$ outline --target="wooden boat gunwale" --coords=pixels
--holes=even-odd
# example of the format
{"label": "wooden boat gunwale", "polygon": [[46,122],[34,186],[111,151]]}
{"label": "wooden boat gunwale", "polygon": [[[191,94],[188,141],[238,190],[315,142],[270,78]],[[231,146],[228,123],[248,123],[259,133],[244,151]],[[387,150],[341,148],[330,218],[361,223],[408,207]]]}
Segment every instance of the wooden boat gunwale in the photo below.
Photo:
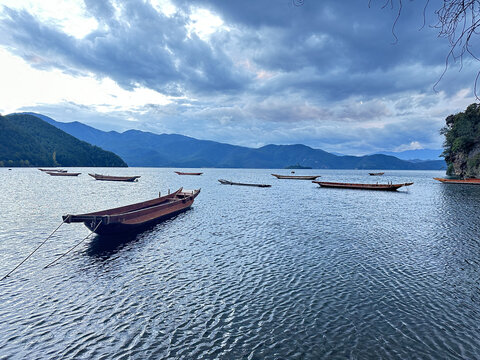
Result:
{"label": "wooden boat gunwale", "polygon": [[89,173],[88,175],[100,181],[117,181],[130,182],[134,182],[139,178],[142,176],[113,176],[97,174],[93,174]]}
{"label": "wooden boat gunwale", "polygon": [[319,177],[322,177],[319,175],[286,175],[274,174],[270,174],[273,176],[277,178],[278,179],[284,179],[303,180],[314,180]]}
{"label": "wooden boat gunwale", "polygon": [[224,185],[236,185],[243,186],[262,187],[271,187],[271,185],[267,184],[261,184],[247,183],[243,183],[233,182],[228,180],[222,179],[218,179],[219,182]]}
{"label": "wooden boat gunwale", "polygon": [[348,183],[330,182],[312,181],[313,183],[317,183],[320,187],[337,188],[353,189],[376,190],[394,191],[404,186],[409,186],[413,184],[413,182],[408,183],[386,184],[376,184],[354,183]]}

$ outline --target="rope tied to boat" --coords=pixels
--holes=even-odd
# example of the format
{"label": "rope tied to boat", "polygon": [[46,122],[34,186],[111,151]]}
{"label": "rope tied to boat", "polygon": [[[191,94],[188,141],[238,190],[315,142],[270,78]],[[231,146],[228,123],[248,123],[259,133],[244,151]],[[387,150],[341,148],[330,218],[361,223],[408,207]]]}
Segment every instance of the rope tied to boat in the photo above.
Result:
{"label": "rope tied to boat", "polygon": [[45,266],[44,269],[45,269],[51,266],[72,251],[78,246],[90,237],[98,228],[101,225],[102,221],[101,219],[100,221],[97,225],[94,230],[90,232],[87,236],[71,248],[65,253],[61,255],[53,261]]}
{"label": "rope tied to boat", "polygon": [[17,269],[24,263],[42,246],[50,239],[53,235],[70,217],[70,215],[68,215],[56,229],[39,245],[23,260],[13,269],[1,279],[0,280],[1,281],[7,278],[8,277]]}

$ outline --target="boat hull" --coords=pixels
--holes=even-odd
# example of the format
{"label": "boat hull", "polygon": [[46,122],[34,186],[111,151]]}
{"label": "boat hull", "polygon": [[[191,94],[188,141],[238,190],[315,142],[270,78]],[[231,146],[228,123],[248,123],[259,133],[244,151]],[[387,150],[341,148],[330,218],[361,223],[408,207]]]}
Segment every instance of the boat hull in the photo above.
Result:
{"label": "boat hull", "polygon": [[370,184],[348,183],[322,182],[313,181],[313,183],[317,183],[320,187],[333,188],[351,189],[366,190],[389,191],[395,191],[401,187],[405,186],[409,186],[414,183],[392,184]]}
{"label": "boat hull", "polygon": [[47,169],[39,168],[40,171],[45,172],[63,172],[61,173],[67,172],[67,170],[59,169]]}
{"label": "boat hull", "polygon": [[133,182],[138,181],[136,180],[142,176],[123,177],[121,176],[111,176],[96,174],[89,174],[89,175],[97,180],[102,181],[112,181],[129,182]]}
{"label": "boat hull", "polygon": [[77,176],[81,174],[82,173],[76,173],[60,172],[45,172],[51,176]]}
{"label": "boat hull", "polygon": [[310,176],[292,175],[288,175],[270,174],[273,176],[277,178],[278,179],[283,179],[302,180],[314,180],[319,177],[321,176],[317,175],[319,176]]}
{"label": "boat hull", "polygon": [[156,225],[191,209],[192,203],[188,206],[180,209],[167,214],[163,215],[151,220],[136,224],[116,223],[104,225],[102,224],[98,225],[99,221],[87,221],[83,223],[90,231],[94,232],[99,235],[104,236],[108,236],[129,235],[135,233],[139,233]]}
{"label": "boat hull", "polygon": [[480,185],[480,179],[464,179],[466,180],[458,179],[449,179],[437,178],[433,178],[436,180],[446,184],[459,184],[476,185]]}
{"label": "boat hull", "polygon": [[138,203],[96,212],[76,215],[63,215],[63,221],[67,223],[76,222],[83,222],[87,228],[100,235],[115,235],[142,231],[144,229],[174,216],[189,209],[192,205],[196,196],[200,193],[200,189],[191,191],[183,191],[180,189],[173,193],[162,197]]}
{"label": "boat hull", "polygon": [[241,186],[260,187],[271,187],[271,185],[267,184],[258,184],[246,183],[242,183],[232,182],[227,180],[221,179],[218,180],[221,184],[226,185],[236,185]]}
{"label": "boat hull", "polygon": [[198,176],[203,174],[202,172],[194,173],[182,172],[174,171],[176,174],[181,175],[189,175]]}

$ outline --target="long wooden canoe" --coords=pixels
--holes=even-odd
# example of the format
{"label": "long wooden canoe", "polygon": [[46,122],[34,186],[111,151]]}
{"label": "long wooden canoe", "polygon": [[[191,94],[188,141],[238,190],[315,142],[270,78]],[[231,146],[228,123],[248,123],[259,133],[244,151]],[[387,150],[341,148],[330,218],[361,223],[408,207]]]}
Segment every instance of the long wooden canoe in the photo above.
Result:
{"label": "long wooden canoe", "polygon": [[184,190],[182,188],[171,194],[154,199],[129,205],[119,207],[101,211],[76,215],[67,214],[62,217],[64,222],[68,223],[77,222],[83,222],[90,230],[102,235],[108,235],[138,232],[147,227],[163,221],[189,209],[200,192],[200,189],[194,190]]}
{"label": "long wooden canoe", "polygon": [[82,173],[76,173],[60,172],[45,172],[48,174],[52,176],[77,176]]}
{"label": "long wooden canoe", "polygon": [[312,176],[293,175],[292,175],[288,175],[270,174],[278,179],[286,179],[305,180],[314,180],[319,177],[320,177],[320,175]]}
{"label": "long wooden canoe", "polygon": [[394,191],[404,186],[409,186],[413,184],[413,182],[409,183],[393,184],[375,184],[353,183],[349,183],[327,182],[313,181],[311,182],[316,183],[321,187],[338,188],[353,189],[376,190],[390,191]]}
{"label": "long wooden canoe", "polygon": [[218,179],[218,180],[221,184],[228,185],[236,185],[243,186],[262,187],[271,187],[271,185],[267,184],[262,184],[246,183],[242,183],[234,182],[222,179]]}
{"label": "long wooden canoe", "polygon": [[60,172],[64,173],[68,171],[67,170],[61,169],[47,169],[39,168],[40,171],[45,172]]}
{"label": "long wooden canoe", "polygon": [[89,173],[88,175],[96,179],[96,180],[105,181],[114,181],[131,182],[138,181],[136,180],[142,176],[112,176],[97,174],[93,174]]}
{"label": "long wooden canoe", "polygon": [[480,185],[480,179],[450,179],[438,178],[434,178],[434,179],[443,183],[454,184],[463,184]]}
{"label": "long wooden canoe", "polygon": [[384,172],[375,172],[377,173],[373,172],[375,173],[369,173],[370,176],[379,176],[384,175]]}
{"label": "long wooden canoe", "polygon": [[193,175],[198,176],[204,174],[201,172],[185,172],[173,171],[179,175]]}

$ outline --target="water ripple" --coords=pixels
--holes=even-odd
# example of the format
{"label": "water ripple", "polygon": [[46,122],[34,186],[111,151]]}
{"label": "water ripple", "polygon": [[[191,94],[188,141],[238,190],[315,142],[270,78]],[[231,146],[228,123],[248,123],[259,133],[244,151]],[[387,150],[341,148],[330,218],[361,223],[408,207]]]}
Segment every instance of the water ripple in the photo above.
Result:
{"label": "water ripple", "polygon": [[[151,198],[158,192],[179,187],[203,189],[193,209],[128,239],[103,239],[95,236],[53,267],[42,270],[44,266],[89,233],[82,225],[63,226],[45,247],[12,276],[0,284],[0,358],[33,358],[92,359],[127,358],[150,359],[166,358],[185,359],[317,359],[321,358],[448,359],[480,358],[480,328],[477,324],[480,296],[478,221],[480,188],[451,186],[435,183],[431,178],[440,174],[429,172],[387,172],[385,181],[416,183],[407,192],[385,193],[323,189],[311,183],[272,179],[267,170],[242,170],[206,169],[201,177],[179,177],[169,169],[117,169],[129,174],[138,173],[143,176],[137,184],[107,184],[81,177],[64,181],[48,177],[34,169],[18,169],[8,172],[0,169],[0,181],[10,192],[0,192],[0,202],[5,215],[0,221],[0,269],[3,275],[53,230],[64,213],[95,210]],[[370,180],[363,171],[323,171],[323,179],[354,182]],[[247,182],[272,183],[272,189],[248,188],[218,185],[217,178],[229,178]],[[26,224],[15,219],[32,219]]]}

